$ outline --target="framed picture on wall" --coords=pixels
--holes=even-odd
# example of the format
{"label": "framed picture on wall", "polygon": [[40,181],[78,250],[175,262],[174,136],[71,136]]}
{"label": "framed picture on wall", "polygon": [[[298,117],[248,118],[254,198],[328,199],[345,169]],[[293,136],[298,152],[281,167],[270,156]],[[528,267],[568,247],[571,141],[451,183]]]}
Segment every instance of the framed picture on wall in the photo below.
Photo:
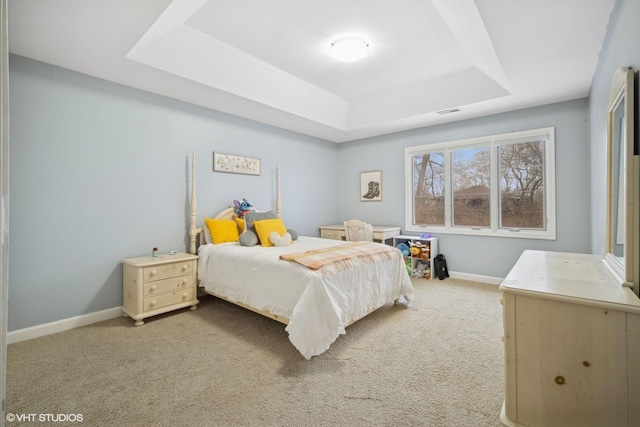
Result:
{"label": "framed picture on wall", "polygon": [[382,201],[382,173],[381,169],[376,171],[368,171],[360,173],[360,201]]}
{"label": "framed picture on wall", "polygon": [[261,175],[261,163],[260,159],[256,158],[247,157],[227,154],[218,152],[213,152],[213,170],[217,172],[239,173],[242,174],[257,175]]}

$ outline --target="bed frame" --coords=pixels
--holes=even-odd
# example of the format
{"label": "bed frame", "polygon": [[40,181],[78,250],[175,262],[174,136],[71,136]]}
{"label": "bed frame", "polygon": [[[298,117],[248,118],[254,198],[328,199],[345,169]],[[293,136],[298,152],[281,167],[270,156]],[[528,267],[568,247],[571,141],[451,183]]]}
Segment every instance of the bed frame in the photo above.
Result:
{"label": "bed frame", "polygon": [[[196,207],[197,209],[196,186],[196,177],[195,173],[196,167],[196,161],[195,152],[192,155],[192,170],[191,178],[192,184],[191,189],[190,212],[190,225],[189,229],[190,243],[189,253],[193,254],[197,254],[197,246],[205,244],[204,231],[204,226],[196,227],[197,220]],[[236,301],[230,300],[223,296],[207,290],[200,288],[201,291],[226,301],[285,324],[289,324],[289,319],[283,316],[274,314],[266,310],[261,310]],[[281,217],[280,180],[280,169],[278,166],[277,171],[276,210],[277,217]],[[234,219],[236,216],[235,207],[229,207],[218,214],[214,219]]]}
{"label": "bed frame", "polygon": [[[189,253],[193,254],[197,254],[197,246],[205,244],[204,233],[204,226],[196,227],[196,207],[197,203],[196,194],[196,178],[195,174],[196,164],[195,152],[192,156],[192,172],[191,176],[192,184],[191,189],[190,212],[190,225],[189,229],[190,243]],[[230,300],[223,296],[207,290],[200,288],[201,291],[241,307],[282,323],[286,325],[290,320],[286,317],[272,313],[269,311],[255,308],[240,302]],[[281,215],[280,167],[277,167],[276,180],[277,185],[276,194],[276,213],[279,218]],[[218,214],[214,219],[234,219],[236,216],[235,207],[229,207]],[[374,308],[365,313],[362,318],[378,309]],[[395,299],[394,305],[400,305],[399,299]],[[356,319],[345,325],[348,326],[360,319]]]}

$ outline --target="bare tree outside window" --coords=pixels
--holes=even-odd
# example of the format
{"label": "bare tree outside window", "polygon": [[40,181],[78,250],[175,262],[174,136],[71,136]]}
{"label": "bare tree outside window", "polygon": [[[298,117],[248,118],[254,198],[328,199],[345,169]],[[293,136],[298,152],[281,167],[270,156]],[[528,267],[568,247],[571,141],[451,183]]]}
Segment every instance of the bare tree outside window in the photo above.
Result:
{"label": "bare tree outside window", "polygon": [[555,193],[555,132],[553,127],[495,135],[405,148],[406,170],[405,229],[410,232],[425,232],[483,236],[554,240],[556,236]]}
{"label": "bare tree outside window", "polygon": [[544,229],[544,141],[539,141],[503,145],[499,146],[500,172],[500,208],[501,216],[500,227],[505,228],[515,228]]}
{"label": "bare tree outside window", "polygon": [[414,223],[418,224],[433,225],[444,225],[445,221],[444,210],[444,187],[445,183],[444,170],[444,153],[429,153],[413,157],[413,190],[414,212]]}
{"label": "bare tree outside window", "polygon": [[452,152],[453,192],[453,226],[490,227],[490,150],[488,146],[478,148],[470,148],[457,150]]}

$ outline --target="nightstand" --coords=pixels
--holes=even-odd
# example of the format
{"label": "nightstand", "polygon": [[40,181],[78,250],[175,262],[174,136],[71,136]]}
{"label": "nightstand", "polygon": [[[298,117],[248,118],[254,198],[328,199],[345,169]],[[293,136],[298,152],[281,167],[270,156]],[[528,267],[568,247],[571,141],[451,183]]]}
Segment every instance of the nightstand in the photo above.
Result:
{"label": "nightstand", "polygon": [[123,313],[136,321],[135,325],[140,326],[144,324],[143,319],[152,316],[189,306],[195,310],[199,301],[197,299],[197,256],[186,253],[177,253],[175,254],[163,254],[156,257],[149,256],[125,259],[123,263]]}
{"label": "nightstand", "polygon": [[[373,237],[374,241],[378,241],[384,243],[389,239],[400,234],[401,228],[397,226],[382,226],[372,225],[373,231]],[[335,225],[325,225],[320,227],[320,238],[339,240],[345,240],[345,230],[343,224],[337,224]]]}

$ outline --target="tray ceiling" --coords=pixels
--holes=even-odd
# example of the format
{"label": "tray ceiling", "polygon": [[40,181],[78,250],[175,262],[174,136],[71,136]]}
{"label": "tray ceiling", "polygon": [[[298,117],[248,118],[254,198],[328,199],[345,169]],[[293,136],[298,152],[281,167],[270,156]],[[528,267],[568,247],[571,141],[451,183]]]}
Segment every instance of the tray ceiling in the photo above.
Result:
{"label": "tray ceiling", "polygon": [[[531,1],[479,0],[317,1],[145,0],[9,0],[9,46],[13,53],[158,94],[331,141],[340,142],[588,96],[589,90],[614,0],[549,0]],[[351,35],[362,37],[371,45],[365,57],[353,63],[338,62],[328,54],[332,40]],[[454,114],[437,113],[458,108]]]}

